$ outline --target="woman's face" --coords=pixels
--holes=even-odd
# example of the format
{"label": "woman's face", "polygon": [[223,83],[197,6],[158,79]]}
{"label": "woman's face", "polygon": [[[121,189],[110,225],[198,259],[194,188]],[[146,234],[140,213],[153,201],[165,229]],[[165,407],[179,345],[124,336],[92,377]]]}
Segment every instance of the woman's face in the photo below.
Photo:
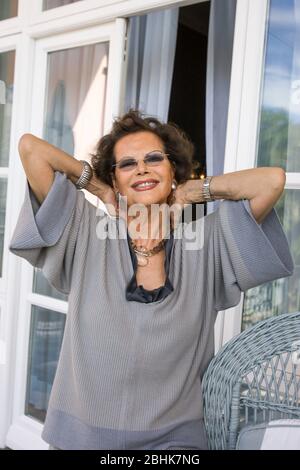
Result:
{"label": "woman's face", "polygon": [[[157,136],[151,132],[145,131],[140,131],[123,137],[115,144],[114,151],[116,163],[128,156],[136,159],[138,163],[137,167],[128,171],[124,171],[115,166],[115,173],[113,179],[114,189],[120,192],[121,195],[127,197],[127,203],[128,207],[133,204],[143,204],[147,206],[154,204],[161,204],[166,202],[171,190],[171,185],[175,175],[175,169],[167,157],[158,165],[154,166],[147,166],[143,160],[145,155],[156,150],[164,151],[164,146],[162,140]],[[148,180],[155,180],[153,185],[145,188],[136,186],[136,182],[144,182]]]}

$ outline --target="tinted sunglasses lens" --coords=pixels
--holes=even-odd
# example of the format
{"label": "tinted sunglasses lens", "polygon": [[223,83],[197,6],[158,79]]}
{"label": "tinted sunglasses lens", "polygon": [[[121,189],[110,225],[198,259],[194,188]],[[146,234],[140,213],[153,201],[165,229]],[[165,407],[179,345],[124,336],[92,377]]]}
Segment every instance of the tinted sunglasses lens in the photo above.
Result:
{"label": "tinted sunglasses lens", "polygon": [[153,153],[146,156],[145,158],[145,162],[148,164],[153,165],[160,164],[164,159],[164,155],[158,152],[157,153]]}
{"label": "tinted sunglasses lens", "polygon": [[133,159],[127,159],[129,160],[125,160],[121,162],[120,161],[119,168],[121,170],[128,171],[134,169],[136,166],[136,161]]}

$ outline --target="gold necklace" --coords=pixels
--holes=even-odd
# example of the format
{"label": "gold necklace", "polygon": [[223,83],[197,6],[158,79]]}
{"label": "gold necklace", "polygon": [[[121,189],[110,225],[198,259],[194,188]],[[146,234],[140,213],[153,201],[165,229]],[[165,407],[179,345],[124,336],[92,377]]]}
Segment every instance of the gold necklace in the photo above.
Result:
{"label": "gold necklace", "polygon": [[131,239],[130,242],[131,246],[136,254],[138,262],[138,265],[143,267],[148,265],[149,261],[149,257],[154,255],[161,251],[164,247],[166,240],[164,239],[160,241],[158,245],[153,248],[149,250],[148,250],[144,247],[139,248]]}

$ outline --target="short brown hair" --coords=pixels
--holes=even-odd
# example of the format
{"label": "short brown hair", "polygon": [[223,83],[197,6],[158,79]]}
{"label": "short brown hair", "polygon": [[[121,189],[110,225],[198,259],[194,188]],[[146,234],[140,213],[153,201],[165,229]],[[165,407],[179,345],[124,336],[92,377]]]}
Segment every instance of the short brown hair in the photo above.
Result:
{"label": "short brown hair", "polygon": [[114,152],[114,147],[117,141],[128,134],[143,131],[148,131],[153,133],[161,139],[164,145],[164,151],[169,154],[169,160],[173,163],[175,170],[175,178],[178,184],[183,183],[189,179],[192,171],[192,162],[195,149],[194,145],[185,132],[172,122],[164,123],[153,117],[143,117],[143,115],[139,110],[131,108],[126,114],[114,120],[112,129],[110,133],[103,136],[98,142],[96,153],[92,155],[91,164],[96,175],[100,180],[113,187],[111,172],[113,173],[112,164],[116,163]]}

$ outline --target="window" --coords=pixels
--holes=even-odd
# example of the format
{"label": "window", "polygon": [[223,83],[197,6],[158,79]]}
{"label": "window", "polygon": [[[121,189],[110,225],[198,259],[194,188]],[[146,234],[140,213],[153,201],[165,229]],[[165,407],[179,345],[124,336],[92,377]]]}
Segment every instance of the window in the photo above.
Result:
{"label": "window", "polygon": [[31,314],[29,368],[28,366],[27,387],[25,413],[35,418],[40,421],[44,422],[50,394],[55,374],[62,341],[65,323],[65,315],[41,307],[33,306]]}
{"label": "window", "polygon": [[83,1],[81,0],[43,0],[43,11],[66,5],[69,4],[80,1]]}
{"label": "window", "polygon": [[[300,85],[300,0],[271,0],[270,4],[268,29],[266,39],[266,50],[264,76],[262,95],[257,157],[257,166],[280,166],[290,173],[295,172],[300,172]],[[249,290],[246,294],[244,300],[242,329],[270,316],[299,310],[300,304],[300,287],[299,283],[300,267],[300,233],[299,228],[300,178],[298,179],[299,189],[286,190],[275,207],[288,239],[295,264],[295,270],[293,276],[277,280]]]}
{"label": "window", "polygon": [[[108,62],[108,42],[50,52],[48,56],[48,69],[43,137],[45,140],[72,155],[76,155],[80,159],[89,159],[89,153],[103,133],[103,127],[105,104],[107,70]],[[52,288],[40,271],[35,272],[33,291],[37,293],[61,299],[68,300],[65,295]],[[74,74],[74,70],[81,70],[80,74]]]}
{"label": "window", "polygon": [[[48,52],[46,89],[45,100],[43,130],[43,138],[47,141],[68,153],[80,159],[88,160],[90,152],[94,151],[95,146],[104,131],[104,123],[109,45],[108,41],[82,46]],[[51,389],[57,365],[65,323],[65,314],[57,312],[54,307],[48,309],[32,304],[31,313],[31,330],[29,344],[29,356],[26,405],[26,414],[34,417],[40,421],[44,421]],[[35,269],[33,287],[33,292],[49,297],[67,301],[67,296],[51,286],[40,270]],[[80,70],[80,74],[74,73],[74,70]]]}
{"label": "window", "polygon": [[0,20],[3,20],[18,16],[18,0],[1,0],[0,9]]}

